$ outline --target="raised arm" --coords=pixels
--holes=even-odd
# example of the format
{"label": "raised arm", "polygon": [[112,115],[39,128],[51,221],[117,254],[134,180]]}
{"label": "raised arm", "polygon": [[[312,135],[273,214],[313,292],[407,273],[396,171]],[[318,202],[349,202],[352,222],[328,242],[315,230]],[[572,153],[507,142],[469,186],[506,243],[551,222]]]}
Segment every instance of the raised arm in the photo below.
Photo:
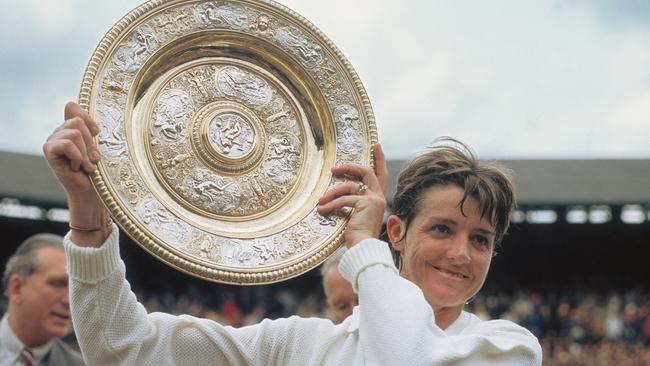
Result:
{"label": "raised arm", "polygon": [[109,223],[109,216],[96,193],[88,176],[95,171],[100,160],[100,153],[93,139],[100,131],[99,126],[80,106],[73,102],[69,102],[65,107],[65,121],[52,132],[43,146],[43,151],[49,165],[66,192],[70,214],[71,241],[80,246],[99,247],[108,237],[112,229]]}

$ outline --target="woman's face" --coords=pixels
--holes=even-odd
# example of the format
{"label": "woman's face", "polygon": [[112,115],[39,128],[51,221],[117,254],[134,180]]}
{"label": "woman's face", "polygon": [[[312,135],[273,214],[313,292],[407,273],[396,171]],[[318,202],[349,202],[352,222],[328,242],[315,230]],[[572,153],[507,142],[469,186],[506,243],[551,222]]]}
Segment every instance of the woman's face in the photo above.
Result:
{"label": "woman's face", "polygon": [[403,221],[394,215],[387,220],[387,233],[394,248],[401,253],[403,263],[401,275],[413,282],[421,288],[427,301],[435,309],[454,307],[462,308],[467,300],[474,296],[482,287],[490,265],[494,246],[495,228],[489,221],[481,216],[477,199],[467,197],[463,208],[465,215],[461,212],[459,204],[465,192],[459,187],[454,185],[433,186],[423,192],[417,215],[413,218],[403,239],[405,227]]}

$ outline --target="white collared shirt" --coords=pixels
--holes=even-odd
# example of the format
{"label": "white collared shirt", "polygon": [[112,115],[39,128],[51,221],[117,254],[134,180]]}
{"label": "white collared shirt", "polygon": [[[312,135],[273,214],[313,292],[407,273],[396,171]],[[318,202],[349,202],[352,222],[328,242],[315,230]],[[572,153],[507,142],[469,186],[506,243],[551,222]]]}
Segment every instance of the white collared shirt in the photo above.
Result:
{"label": "white collared shirt", "polygon": [[[9,323],[7,314],[5,314],[0,322],[0,366],[24,366],[25,364],[21,357],[21,353],[25,346],[12,329]],[[33,366],[40,365],[45,357],[53,346],[53,340],[44,345],[31,349],[34,360]]]}

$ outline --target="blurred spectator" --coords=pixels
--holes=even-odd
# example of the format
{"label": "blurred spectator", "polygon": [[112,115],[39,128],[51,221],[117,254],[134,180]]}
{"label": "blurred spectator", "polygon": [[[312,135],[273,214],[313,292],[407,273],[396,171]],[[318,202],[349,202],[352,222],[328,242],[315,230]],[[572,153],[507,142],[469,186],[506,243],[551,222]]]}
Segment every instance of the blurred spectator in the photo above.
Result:
{"label": "blurred spectator", "polygon": [[339,263],[347,248],[343,247],[339,249],[324,262],[321,267],[322,284],[326,300],[326,305],[329,315],[336,323],[340,323],[350,315],[352,314],[353,309],[358,303],[358,298],[349,282],[343,277],[339,271]]}
{"label": "blurred spectator", "polygon": [[8,260],[3,275],[3,282],[5,293],[9,300],[8,308],[0,323],[0,359],[2,365],[47,365],[51,366],[64,365],[84,365],[81,356],[60,339],[71,333],[72,327],[68,297],[68,276],[66,270],[66,259],[62,243],[62,237],[51,234],[37,234],[26,239]]}

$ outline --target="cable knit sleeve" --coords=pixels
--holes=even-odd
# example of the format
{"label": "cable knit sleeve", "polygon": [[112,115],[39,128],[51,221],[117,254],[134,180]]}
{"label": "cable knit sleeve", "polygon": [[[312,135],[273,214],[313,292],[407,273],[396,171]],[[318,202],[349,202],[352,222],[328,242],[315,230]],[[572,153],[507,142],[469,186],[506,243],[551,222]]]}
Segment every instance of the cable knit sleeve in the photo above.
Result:
{"label": "cable knit sleeve", "polygon": [[[114,225],[113,232],[100,248],[85,248],[77,246],[66,236],[64,241],[70,277],[70,292],[73,321],[84,359],[88,365],[252,365],[319,364],[327,355],[328,347],[336,343],[337,336],[343,333],[342,327],[335,327],[330,320],[293,317],[271,321],[267,320],[255,325],[236,329],[208,320],[185,315],[177,316],[161,313],[148,313],[137,300],[125,278],[125,266],[119,256],[118,231]],[[314,336],[318,337],[319,342],[314,342]]]}
{"label": "cable knit sleeve", "polygon": [[359,308],[360,316],[359,331],[364,358],[367,364],[396,365],[508,365],[516,366],[541,365],[542,353],[538,340],[527,330],[511,322],[503,320],[489,321],[471,325],[457,335],[449,336],[435,324],[435,316],[419,287],[399,275],[393,263],[388,245],[380,240],[369,239],[361,242],[347,251],[340,263],[340,270],[344,277],[352,283],[359,296]]}

